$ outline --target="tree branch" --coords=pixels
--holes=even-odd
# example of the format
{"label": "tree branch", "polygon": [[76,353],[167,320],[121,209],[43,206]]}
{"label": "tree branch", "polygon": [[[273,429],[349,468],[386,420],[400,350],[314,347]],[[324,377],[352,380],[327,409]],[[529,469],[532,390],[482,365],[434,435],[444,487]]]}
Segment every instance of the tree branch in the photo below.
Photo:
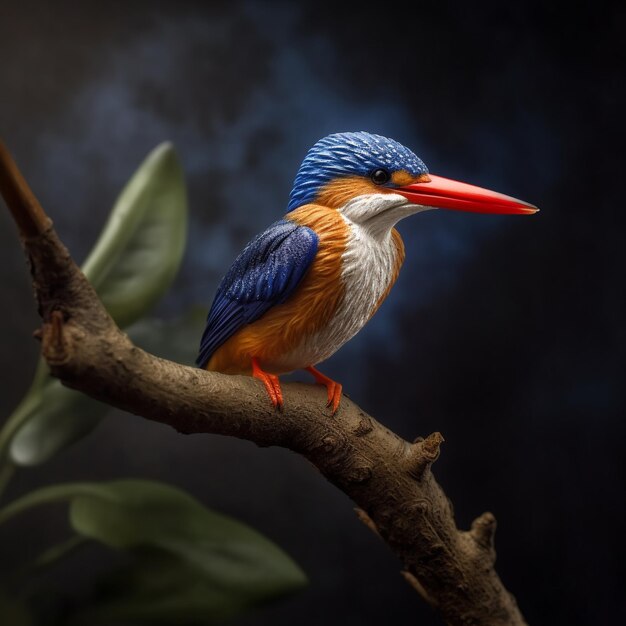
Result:
{"label": "tree branch", "polygon": [[284,385],[285,410],[278,413],[271,408],[261,384],[248,376],[229,376],[197,369],[160,359],[134,346],[108,315],[94,290],[70,256],[6,150],[0,144],[0,189],[17,225],[30,264],[43,327],[41,333],[42,351],[53,375],[67,385],[118,408],[169,425],[183,433],[215,433],[243,438],[262,446],[283,446],[305,456],[334,484],[358,504],[360,518],[386,542],[403,563],[403,577],[452,625],[525,625],[513,596],[506,591],[494,568],[495,554],[493,546],[496,519],[488,512],[477,518],[469,532],[456,529],[451,504],[431,473],[431,464],[437,459],[443,438],[438,432],[410,444],[388,430],[345,397],[334,418],[325,407],[325,390],[307,385],[292,383]]}
{"label": "tree branch", "polygon": [[26,237],[34,236],[42,232],[51,225],[51,221],[46,215],[36,198],[23,178],[16,164],[2,141],[0,139],[0,193],[4,198],[21,233]]}

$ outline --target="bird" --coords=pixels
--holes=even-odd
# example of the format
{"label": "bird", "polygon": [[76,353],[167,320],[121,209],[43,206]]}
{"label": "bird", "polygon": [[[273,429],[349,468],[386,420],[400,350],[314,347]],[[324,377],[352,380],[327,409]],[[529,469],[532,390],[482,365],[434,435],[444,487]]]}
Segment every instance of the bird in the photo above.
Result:
{"label": "bird", "polygon": [[316,366],[330,357],[371,319],[392,289],[405,257],[404,243],[395,226],[401,219],[428,210],[438,208],[498,214],[534,214],[538,207],[503,194],[431,174],[422,160],[400,142],[379,135],[361,131],[330,134],[315,143],[306,155],[296,175],[284,217],[270,225],[247,244],[221,280],[207,317],[196,364],[202,369],[230,374],[250,375],[262,382],[274,409],[283,409],[284,401],[279,375],[298,370],[307,370],[317,383],[327,387],[327,406],[334,416],[340,405],[343,385],[320,372]]}

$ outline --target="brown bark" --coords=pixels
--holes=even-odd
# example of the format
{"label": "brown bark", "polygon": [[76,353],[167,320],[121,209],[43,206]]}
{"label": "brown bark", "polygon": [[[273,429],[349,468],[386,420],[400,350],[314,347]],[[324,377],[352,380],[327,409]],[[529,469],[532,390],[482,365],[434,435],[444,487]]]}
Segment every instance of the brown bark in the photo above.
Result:
{"label": "brown bark", "polygon": [[335,417],[325,406],[325,390],[307,384],[284,384],[285,410],[273,411],[261,384],[252,378],[208,372],[161,359],[136,347],[109,317],[100,300],[55,233],[50,222],[0,142],[0,189],[16,222],[30,264],[43,327],[41,332],[42,352],[53,374],[65,384],[120,409],[170,425],[182,433],[216,433],[244,438],[262,446],[281,445],[305,456],[333,483],[357,504],[359,517],[386,542],[402,562],[404,578],[452,625],[525,625],[512,595],[505,589],[494,568],[494,535],[496,523],[492,513],[484,513],[473,522],[470,532],[456,529],[452,506],[431,472],[431,464],[437,459],[443,438],[438,432],[412,443],[399,438],[345,397]]}

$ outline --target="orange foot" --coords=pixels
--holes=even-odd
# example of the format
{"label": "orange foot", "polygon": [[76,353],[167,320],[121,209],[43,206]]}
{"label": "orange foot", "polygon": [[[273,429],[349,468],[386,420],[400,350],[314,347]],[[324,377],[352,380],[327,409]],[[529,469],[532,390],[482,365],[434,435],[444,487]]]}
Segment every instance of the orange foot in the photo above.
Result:
{"label": "orange foot", "polygon": [[282,392],[278,376],[268,373],[262,370],[256,358],[252,358],[252,376],[258,379],[263,383],[271,401],[275,409],[282,409],[284,404]]}
{"label": "orange foot", "polygon": [[340,404],[342,391],[342,385],[339,383],[327,377],[312,366],[304,368],[313,375],[317,383],[325,385],[328,393],[328,399],[327,406],[332,406],[332,414],[335,414]]}

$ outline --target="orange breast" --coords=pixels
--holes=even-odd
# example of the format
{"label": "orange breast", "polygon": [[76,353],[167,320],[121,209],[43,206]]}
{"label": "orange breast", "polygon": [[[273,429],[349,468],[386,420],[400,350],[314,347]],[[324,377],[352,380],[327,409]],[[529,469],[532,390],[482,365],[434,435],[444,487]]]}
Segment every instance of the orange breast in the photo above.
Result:
{"label": "orange breast", "polygon": [[[242,328],[217,349],[205,369],[227,373],[249,373],[251,369],[251,357],[258,358],[262,367],[272,373],[282,373],[280,366],[281,356],[292,352],[305,336],[312,335],[329,323],[343,298],[344,291],[341,279],[341,262],[349,237],[349,229],[337,211],[320,205],[305,205],[288,214],[285,218],[313,229],[319,237],[318,250],[314,261],[294,293],[283,303],[272,308],[258,320]],[[305,367],[313,364],[303,363],[298,367]]]}

